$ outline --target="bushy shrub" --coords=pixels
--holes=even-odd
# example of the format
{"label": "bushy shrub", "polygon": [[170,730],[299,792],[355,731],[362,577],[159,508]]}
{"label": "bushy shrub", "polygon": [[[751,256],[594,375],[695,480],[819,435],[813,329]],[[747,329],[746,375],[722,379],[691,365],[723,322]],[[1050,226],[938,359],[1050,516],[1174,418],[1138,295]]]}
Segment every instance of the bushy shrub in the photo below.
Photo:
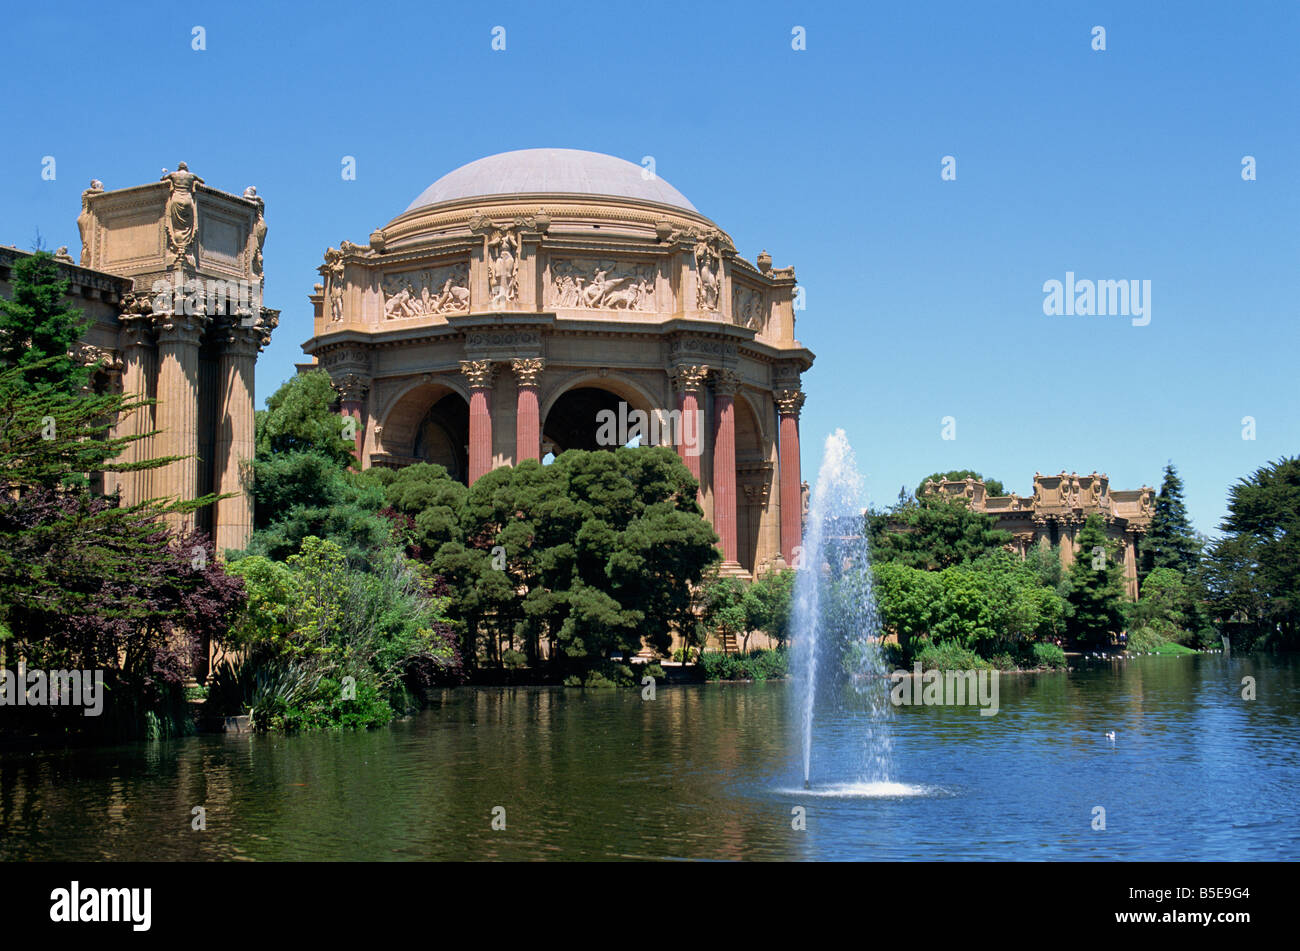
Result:
{"label": "bushy shrub", "polygon": [[1031,654],[1033,663],[1037,666],[1058,669],[1066,666],[1066,658],[1063,650],[1058,645],[1047,643],[1037,643],[1033,645]]}
{"label": "bushy shrub", "polygon": [[725,680],[748,680],[763,681],[783,678],[788,675],[788,651],[784,648],[755,650],[745,655],[707,652],[702,655],[699,662],[704,671],[705,679],[710,681]]}
{"label": "bushy shrub", "polygon": [[501,655],[502,663],[505,668],[513,670],[521,669],[527,665],[527,657],[523,652],[512,649],[507,649]]}
{"label": "bushy shrub", "polygon": [[913,662],[919,662],[923,670],[970,670],[989,669],[992,665],[971,650],[962,647],[951,641],[937,643],[926,643],[913,653]]}

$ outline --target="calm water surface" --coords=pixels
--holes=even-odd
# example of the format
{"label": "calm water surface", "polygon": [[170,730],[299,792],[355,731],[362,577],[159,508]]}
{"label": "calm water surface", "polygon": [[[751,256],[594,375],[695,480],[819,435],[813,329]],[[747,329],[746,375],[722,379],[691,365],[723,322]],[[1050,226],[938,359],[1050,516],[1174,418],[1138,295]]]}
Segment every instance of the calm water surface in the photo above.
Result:
{"label": "calm water surface", "polygon": [[[560,689],[459,689],[444,693],[436,707],[390,728],[361,734],[287,737],[211,736],[71,752],[0,754],[0,860],[859,859],[1296,859],[1300,852],[1300,661],[1210,656],[1090,663],[1068,674],[1003,676],[998,715],[984,718],[972,708],[908,707],[894,712],[891,777],[910,795],[834,793],[855,781],[861,743],[852,712],[817,725],[813,791],[801,790],[792,688],[786,684],[662,687],[653,702],[632,691],[582,693]],[[190,831],[191,808],[207,808],[207,831]],[[1255,677],[1258,700],[1241,700],[1241,678]],[[1091,829],[1094,806],[1106,808],[1106,831]],[[790,828],[796,806],[806,808],[806,831]],[[495,806],[505,808],[506,830],[490,828]]]}

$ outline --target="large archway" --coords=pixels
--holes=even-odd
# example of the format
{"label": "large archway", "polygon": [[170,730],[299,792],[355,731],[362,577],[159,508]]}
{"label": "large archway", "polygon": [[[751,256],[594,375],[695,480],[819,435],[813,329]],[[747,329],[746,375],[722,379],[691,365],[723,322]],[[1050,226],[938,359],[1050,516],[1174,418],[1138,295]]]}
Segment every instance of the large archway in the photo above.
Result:
{"label": "large archway", "polygon": [[[614,382],[584,380],[563,391],[552,400],[546,411],[543,426],[543,452],[558,454],[568,449],[591,450],[617,448],[628,441],[627,436],[635,428],[637,410],[644,414],[647,421],[653,417],[653,408],[643,395],[631,387]],[[652,445],[649,431],[641,438],[641,445]]]}
{"label": "large archway", "polygon": [[411,452],[415,458],[425,462],[442,465],[454,479],[468,485],[469,407],[458,394],[448,394],[431,406],[416,430]]}
{"label": "large archway", "polygon": [[448,386],[432,383],[424,383],[411,388],[396,399],[387,411],[379,432],[377,451],[373,457],[373,464],[397,467],[423,462],[443,465],[452,477],[467,484],[469,411],[464,395]]}

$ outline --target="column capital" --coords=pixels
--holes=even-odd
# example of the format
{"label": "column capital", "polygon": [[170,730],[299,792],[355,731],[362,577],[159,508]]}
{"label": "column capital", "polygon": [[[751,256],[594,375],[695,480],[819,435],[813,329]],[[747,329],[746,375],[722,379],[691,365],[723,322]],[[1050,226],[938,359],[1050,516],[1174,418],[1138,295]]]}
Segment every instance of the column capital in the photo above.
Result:
{"label": "column capital", "polygon": [[719,395],[734,396],[743,384],[740,374],[730,369],[718,369],[713,372],[713,385],[715,393]]}
{"label": "column capital", "polygon": [[364,400],[370,385],[369,379],[358,374],[352,373],[347,373],[333,383],[333,387],[344,402],[360,402]]}
{"label": "column capital", "polygon": [[496,366],[492,360],[462,360],[460,364],[461,371],[468,379],[472,389],[488,389],[492,387],[496,371]]}
{"label": "column capital", "polygon": [[511,361],[512,370],[517,379],[519,387],[525,386],[534,387],[538,385],[539,378],[544,368],[545,361],[541,358],[516,358]]}
{"label": "column capital", "polygon": [[710,369],[707,365],[679,365],[672,368],[671,373],[674,390],[685,393],[697,393],[702,391]]}
{"label": "column capital", "polygon": [[255,356],[265,344],[265,339],[270,334],[252,322],[246,322],[238,317],[227,317],[219,320],[217,326],[217,338],[222,346],[222,355],[241,356]]}
{"label": "column capital", "polygon": [[775,392],[775,398],[780,414],[784,416],[791,416],[798,419],[807,395],[803,391],[795,389],[780,389]]}
{"label": "column capital", "polygon": [[154,313],[153,322],[159,343],[178,343],[197,346],[203,332],[210,322],[210,318],[200,314]]}

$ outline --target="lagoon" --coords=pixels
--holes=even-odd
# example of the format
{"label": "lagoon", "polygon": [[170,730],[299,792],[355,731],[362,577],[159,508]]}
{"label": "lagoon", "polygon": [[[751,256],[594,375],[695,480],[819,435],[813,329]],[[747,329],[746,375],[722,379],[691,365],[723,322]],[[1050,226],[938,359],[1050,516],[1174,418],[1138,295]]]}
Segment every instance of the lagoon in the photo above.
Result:
{"label": "lagoon", "polygon": [[[459,688],[441,692],[432,708],[390,727],[365,733],[287,736],[202,736],[91,749],[0,753],[0,860],[733,860],[1137,859],[1160,860],[1293,859],[1300,855],[1300,658],[1199,655],[1079,662],[1072,672],[1004,675],[997,715],[981,716],[978,706],[904,706],[891,710],[891,773],[886,781],[865,782],[849,768],[861,743],[850,689],[842,713],[819,720],[813,789],[803,790],[794,687],[787,682],[660,687],[649,701],[637,690],[581,691],[558,688]],[[1242,677],[1255,677],[1257,700],[1242,700]],[[206,831],[191,829],[195,806],[206,809]],[[1097,805],[1105,809],[1106,829],[1093,829]]]}

